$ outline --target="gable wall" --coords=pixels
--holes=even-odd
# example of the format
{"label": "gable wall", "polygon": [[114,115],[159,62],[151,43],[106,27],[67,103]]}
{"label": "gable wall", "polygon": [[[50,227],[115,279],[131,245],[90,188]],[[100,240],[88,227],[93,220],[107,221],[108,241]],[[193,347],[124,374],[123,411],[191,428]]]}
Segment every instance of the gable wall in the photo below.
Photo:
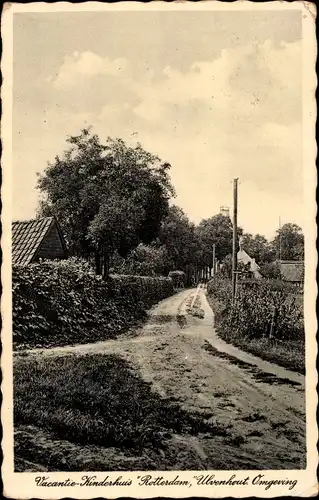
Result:
{"label": "gable wall", "polygon": [[55,224],[53,224],[45,237],[42,242],[39,250],[36,257],[37,261],[39,258],[46,259],[59,259],[67,257],[61,241],[60,235]]}

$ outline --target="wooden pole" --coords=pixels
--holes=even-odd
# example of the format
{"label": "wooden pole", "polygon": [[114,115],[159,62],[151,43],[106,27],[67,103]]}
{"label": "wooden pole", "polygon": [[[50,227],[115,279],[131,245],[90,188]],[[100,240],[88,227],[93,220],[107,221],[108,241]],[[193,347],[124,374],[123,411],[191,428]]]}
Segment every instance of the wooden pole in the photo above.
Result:
{"label": "wooden pole", "polygon": [[277,314],[277,310],[275,306],[273,306],[272,316],[271,321],[270,331],[269,334],[269,338],[273,338],[275,332],[276,324]]}
{"label": "wooden pole", "polygon": [[238,178],[234,178],[233,193],[234,202],[233,213],[233,230],[232,253],[232,296],[234,302],[236,295],[236,286],[237,256],[237,223],[238,201]]}
{"label": "wooden pole", "polygon": [[281,218],[279,215],[279,263],[281,263]]}
{"label": "wooden pole", "polygon": [[215,260],[216,256],[215,258],[216,254],[216,244],[213,244],[213,278],[215,275]]}

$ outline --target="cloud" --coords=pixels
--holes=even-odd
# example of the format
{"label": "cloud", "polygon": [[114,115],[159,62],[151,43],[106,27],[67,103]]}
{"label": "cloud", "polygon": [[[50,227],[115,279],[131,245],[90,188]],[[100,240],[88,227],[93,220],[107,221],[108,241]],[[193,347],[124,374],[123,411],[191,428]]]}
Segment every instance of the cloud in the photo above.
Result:
{"label": "cloud", "polygon": [[134,109],[134,113],[138,116],[148,121],[155,123],[162,118],[165,112],[164,108],[165,104],[158,101],[150,97],[149,97],[137,105]]}
{"label": "cloud", "polygon": [[[37,162],[52,159],[62,145],[67,134],[77,134],[82,126],[91,125],[103,142],[110,134],[131,141],[134,133],[138,133],[137,139],[146,148],[172,164],[171,176],[178,194],[177,201],[193,220],[198,221],[219,211],[221,205],[232,205],[232,177],[239,177],[241,182],[240,223],[249,231],[270,233],[277,221],[277,213],[300,223],[299,219],[302,196],[301,120],[302,116],[301,95],[301,42],[275,44],[267,40],[262,44],[238,45],[222,50],[217,58],[193,62],[187,70],[181,71],[172,66],[165,66],[155,71],[147,61],[141,60],[110,59],[88,51],[71,54],[65,58],[60,68],[46,84],[46,125],[41,124],[44,115],[33,116],[29,127],[20,127],[26,143],[30,148],[30,170],[41,169],[35,166],[33,159],[36,150]],[[20,147],[19,166],[24,169],[26,156]],[[41,137],[42,150],[37,152],[37,137]],[[19,108],[17,118],[23,114]]]}
{"label": "cloud", "polygon": [[[188,106],[189,102],[196,100],[203,105],[216,116],[219,121],[229,122],[231,117],[233,122],[243,122],[249,120],[255,122],[269,121],[287,123],[300,118],[300,89],[301,49],[299,41],[292,44],[284,43],[277,46],[267,40],[264,44],[253,44],[249,46],[239,46],[223,50],[219,58],[209,61],[201,61],[194,63],[187,73],[168,67],[163,70],[164,79],[157,83],[153,83],[151,93],[147,87],[142,84],[135,87],[142,101],[135,109],[136,114],[141,114],[141,110],[146,109],[154,102],[162,105],[163,114],[166,110],[165,106]],[[149,120],[153,121],[161,118],[159,113],[150,113]]]}
{"label": "cloud", "polygon": [[88,79],[103,75],[120,76],[125,71],[127,64],[126,59],[122,58],[113,60],[113,61],[106,57],[104,58],[90,51],[85,51],[81,53],[75,52],[70,56],[66,56],[55,78],[51,76],[48,81],[52,82],[55,87],[61,89],[69,89],[77,86],[79,79],[83,78]]}
{"label": "cloud", "polygon": [[112,60],[87,51],[66,56],[55,78],[50,77],[49,82],[56,89],[80,93],[85,91],[84,104],[88,107],[96,105],[98,100],[119,103],[124,99],[132,106],[134,114],[152,125],[156,124],[162,127],[161,121],[165,120],[166,126],[180,124],[179,116],[191,111],[199,126],[206,127],[209,120],[227,135],[237,132],[237,127],[254,126],[267,122],[280,123],[285,124],[300,120],[301,114],[301,51],[300,42],[275,44],[269,40],[262,44],[240,45],[224,49],[217,59],[194,62],[188,70],[183,72],[168,66],[163,68],[160,76],[142,62],[138,63],[139,71],[124,58]]}
{"label": "cloud", "polygon": [[[164,79],[152,85],[151,91],[141,84],[137,89],[141,101],[132,111],[145,121],[144,130],[152,133],[146,140],[151,145],[161,144],[160,148],[176,160],[172,165],[181,165],[183,160],[185,177],[190,175],[188,169],[195,170],[202,179],[208,178],[213,170],[211,181],[226,187],[224,179],[239,176],[243,182],[249,182],[256,191],[267,190],[275,196],[301,193],[300,175],[302,162],[301,155],[301,84],[299,76],[301,65],[300,42],[275,45],[268,40],[264,44],[253,44],[249,46],[238,46],[222,51],[218,59],[194,63],[188,72],[184,73],[169,67],[164,69]],[[200,185],[208,207],[209,194],[202,181],[192,179],[192,185]],[[175,139],[169,148],[171,135]]]}

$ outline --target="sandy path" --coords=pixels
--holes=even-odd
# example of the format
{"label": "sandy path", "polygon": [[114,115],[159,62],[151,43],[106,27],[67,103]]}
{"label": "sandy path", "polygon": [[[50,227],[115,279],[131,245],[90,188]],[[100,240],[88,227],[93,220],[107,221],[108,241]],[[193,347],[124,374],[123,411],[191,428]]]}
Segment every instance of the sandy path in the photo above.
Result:
{"label": "sandy path", "polygon": [[[47,356],[75,354],[80,355],[99,352],[119,354],[135,365],[144,379],[152,383],[155,391],[162,395],[175,397],[185,409],[201,411],[203,416],[216,424],[216,436],[205,435],[195,438],[188,438],[188,446],[197,452],[203,468],[250,469],[284,469],[301,468],[305,466],[305,422],[303,377],[292,373],[230,346],[219,339],[213,329],[213,314],[206,300],[204,292],[200,292],[201,303],[206,315],[202,319],[185,315],[185,305],[187,299],[195,290],[185,290],[163,301],[149,312],[149,321],[133,336],[124,336],[120,339],[91,344],[32,351],[33,355],[43,354]],[[256,378],[256,374],[244,365],[238,365],[220,357],[218,351],[237,356],[246,363],[257,364],[260,370],[273,374],[271,382]],[[276,383],[276,377],[286,378],[286,382]],[[209,343],[214,347],[211,353],[206,349]],[[185,316],[186,322],[180,322],[180,314]],[[178,440],[187,439],[179,436]]]}

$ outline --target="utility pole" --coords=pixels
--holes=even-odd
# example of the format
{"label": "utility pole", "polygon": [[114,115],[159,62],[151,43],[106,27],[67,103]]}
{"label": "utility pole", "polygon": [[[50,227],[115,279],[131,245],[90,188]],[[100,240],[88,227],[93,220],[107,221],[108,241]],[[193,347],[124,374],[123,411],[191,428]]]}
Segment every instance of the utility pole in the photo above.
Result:
{"label": "utility pole", "polygon": [[234,302],[236,295],[237,273],[237,223],[238,201],[238,178],[235,178],[233,182],[233,230],[232,253],[232,297]]}
{"label": "utility pole", "polygon": [[281,263],[281,252],[282,254],[281,249],[281,216],[279,216],[279,263]]}
{"label": "utility pole", "polygon": [[215,275],[215,262],[216,248],[216,244],[213,244],[213,278]]}

